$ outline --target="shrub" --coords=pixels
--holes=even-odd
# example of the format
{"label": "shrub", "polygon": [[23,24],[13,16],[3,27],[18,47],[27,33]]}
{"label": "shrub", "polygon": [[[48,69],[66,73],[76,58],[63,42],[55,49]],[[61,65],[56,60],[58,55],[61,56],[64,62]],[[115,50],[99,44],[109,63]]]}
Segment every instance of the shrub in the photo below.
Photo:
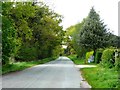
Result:
{"label": "shrub", "polygon": [[5,55],[2,55],[2,65],[10,64],[9,63],[9,57]]}
{"label": "shrub", "polygon": [[87,62],[91,55],[92,56],[94,52],[95,51],[89,51],[91,52],[87,52],[86,55],[86,62]]}
{"label": "shrub", "polygon": [[100,63],[103,51],[103,49],[98,49],[100,50],[97,50],[95,57],[95,63]]}
{"label": "shrub", "polygon": [[35,53],[37,53],[37,49],[36,48],[29,45],[24,46],[26,45],[21,46],[21,49],[20,49],[18,54],[17,55],[16,60],[23,61],[28,61],[35,60],[37,58],[37,54]]}
{"label": "shrub", "polygon": [[102,59],[101,64],[101,65],[106,67],[111,68],[113,67],[115,62],[114,57],[114,49],[106,49],[105,51],[104,49],[101,59]]}

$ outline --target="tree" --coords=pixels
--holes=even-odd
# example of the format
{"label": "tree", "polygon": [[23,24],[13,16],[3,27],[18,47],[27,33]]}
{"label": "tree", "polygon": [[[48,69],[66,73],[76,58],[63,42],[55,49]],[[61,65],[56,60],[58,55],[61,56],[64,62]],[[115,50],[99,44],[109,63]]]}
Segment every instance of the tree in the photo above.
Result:
{"label": "tree", "polygon": [[120,36],[117,36],[111,33],[109,35],[109,43],[110,41],[109,46],[111,46],[115,47],[120,48]]}
{"label": "tree", "polygon": [[9,58],[13,57],[17,61],[28,61],[33,60],[40,59],[53,56],[54,54],[55,56],[54,51],[56,52],[59,46],[59,50],[61,47],[58,45],[61,45],[63,40],[64,32],[62,29],[62,26],[58,25],[60,24],[62,20],[62,16],[56,13],[49,9],[50,8],[43,3],[40,1],[38,6],[36,1],[36,3],[28,2],[3,2],[2,15],[2,21],[3,19],[2,28],[3,26],[2,30],[3,38],[2,36],[3,50],[3,61],[5,61],[9,63]]}
{"label": "tree", "polygon": [[55,48],[56,50],[56,46],[60,45],[61,44],[64,33],[62,29],[62,28],[63,27],[58,25],[60,24],[62,20],[61,15],[59,15],[56,13],[55,13],[52,11],[45,5],[41,3],[42,6],[36,6],[35,9],[35,16],[29,19],[29,26],[32,28],[33,38],[31,41],[33,43],[35,43],[35,46],[38,50],[38,58],[41,59],[39,58],[51,57],[53,53],[52,53]]}
{"label": "tree", "polygon": [[104,23],[101,19],[100,21],[100,17],[98,13],[97,14],[93,7],[92,8],[89,13],[87,18],[86,18],[85,22],[82,27],[81,29],[79,43],[80,41],[80,45],[86,48],[88,48],[94,50],[94,56],[96,52],[96,49],[106,47],[108,43],[107,38],[108,40],[108,30],[106,29],[106,25],[104,25]]}
{"label": "tree", "polygon": [[[66,37],[70,37],[71,37],[71,39],[70,41],[69,38],[68,39],[68,41],[66,38],[67,41],[65,42],[70,43],[67,45],[71,45],[71,50],[73,48],[75,51],[78,57],[84,57],[87,50],[88,49],[86,49],[82,46],[80,45],[79,40],[80,39],[79,34],[81,31],[81,29],[85,21],[85,19],[83,19],[83,21],[74,25],[73,25],[66,29]],[[67,48],[67,50],[68,50],[68,49]]]}
{"label": "tree", "polygon": [[15,56],[16,46],[16,31],[14,27],[14,24],[12,20],[9,16],[10,10],[11,7],[12,9],[12,3],[8,3],[10,2],[6,3],[3,3],[2,8],[3,12],[2,10],[2,65],[4,65],[9,64],[10,58],[10,57],[14,57]]}

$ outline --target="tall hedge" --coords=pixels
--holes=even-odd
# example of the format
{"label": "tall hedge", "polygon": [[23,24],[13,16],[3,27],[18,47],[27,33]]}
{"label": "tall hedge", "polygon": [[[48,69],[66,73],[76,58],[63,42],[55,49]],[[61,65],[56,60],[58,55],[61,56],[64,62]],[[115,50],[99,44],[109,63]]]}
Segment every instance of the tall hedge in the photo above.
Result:
{"label": "tall hedge", "polygon": [[114,53],[114,49],[105,49],[103,52],[101,59],[102,59],[101,65],[105,67],[112,68],[113,67],[115,62]]}
{"label": "tall hedge", "polygon": [[103,49],[100,49],[96,51],[95,59],[95,63],[100,63],[100,61],[103,61],[101,59],[103,51]]}

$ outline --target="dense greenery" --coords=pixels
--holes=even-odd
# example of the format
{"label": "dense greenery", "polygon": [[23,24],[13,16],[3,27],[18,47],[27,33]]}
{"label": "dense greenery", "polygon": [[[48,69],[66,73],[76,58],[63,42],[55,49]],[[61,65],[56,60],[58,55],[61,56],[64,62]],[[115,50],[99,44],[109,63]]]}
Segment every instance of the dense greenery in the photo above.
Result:
{"label": "dense greenery", "polygon": [[78,58],[77,55],[69,55],[68,57],[77,65],[81,65],[86,64],[84,62],[84,58]]}
{"label": "dense greenery", "polygon": [[86,63],[87,63],[89,58],[92,56],[93,56],[94,51],[89,51],[91,52],[87,52],[86,55]]}
{"label": "dense greenery", "polygon": [[[41,2],[36,3],[34,2],[2,2],[2,35],[3,33],[2,42],[2,50],[3,54],[2,57],[2,61],[3,65],[6,65],[12,63],[16,61],[29,61],[41,59],[50,57],[55,56],[57,56],[59,53],[56,54],[57,51],[61,51],[61,46],[60,46],[62,42],[64,34],[64,31],[62,30],[62,26],[58,25],[60,24],[62,20],[62,16],[49,9],[50,8],[43,3]],[[39,4],[39,5],[36,4],[40,3]]]}
{"label": "dense greenery", "polygon": [[73,25],[68,28],[67,27],[66,33],[67,39],[69,44],[67,44],[69,48],[69,54],[73,53],[72,52],[72,50],[73,48],[76,55],[70,55],[69,58],[76,64],[88,64],[88,61],[93,54],[94,56],[94,60],[92,64],[98,64],[96,68],[88,68],[82,69],[82,73],[84,77],[89,83],[92,87],[93,88],[118,88],[119,86],[118,72],[120,71],[120,50],[119,52],[120,44],[119,45],[120,37],[112,34],[113,33],[110,33],[109,29],[107,29],[105,24],[104,24],[103,20],[100,20],[100,16],[99,15],[95,10],[96,9],[92,8],[89,13],[87,17],[81,22],[75,25]]}
{"label": "dense greenery", "polygon": [[94,49],[94,57],[96,52],[96,51],[98,48],[102,48],[107,46],[108,44],[108,34],[109,36],[108,31],[106,28],[106,25],[104,25],[104,22],[100,20],[100,17],[98,13],[97,14],[93,7],[92,8],[89,13],[87,19],[86,17],[85,22],[82,28],[81,27],[80,38],[80,43],[83,47],[92,49],[93,51]]}
{"label": "dense greenery", "polygon": [[118,74],[119,76],[118,72],[113,69],[104,68],[99,66],[100,67],[88,68],[83,68],[81,69],[83,77],[85,78],[92,87],[93,88],[118,88],[119,87]]}
{"label": "dense greenery", "polygon": [[70,47],[73,48],[78,56],[80,57],[85,56],[85,55],[87,51],[92,51],[93,49],[94,53],[94,57],[97,50],[98,49],[112,46],[115,47],[119,48],[119,44],[118,44],[120,40],[120,37],[112,34],[113,33],[110,33],[109,29],[107,29],[105,24],[104,24],[103,20],[100,20],[100,16],[99,15],[95,10],[93,7],[92,8],[89,13],[87,17],[81,22],[75,25],[73,25],[66,29],[66,35],[68,38],[68,40],[70,36],[71,37],[69,41],[70,44],[68,44],[72,46]]}
{"label": "dense greenery", "polygon": [[96,51],[95,58],[95,63],[97,63],[97,64],[101,62],[99,61],[103,61],[101,59],[103,51],[103,49],[99,49]]}
{"label": "dense greenery", "polygon": [[88,51],[85,47],[81,46],[80,42],[79,44],[79,38],[80,40],[79,34],[81,31],[81,29],[84,23],[85,23],[85,18],[82,22],[75,25],[71,26],[68,28],[66,30],[67,44],[68,42],[67,46],[71,48],[69,48],[70,51],[74,51],[72,50],[73,48],[75,52],[79,58],[81,57],[85,57],[87,51]]}
{"label": "dense greenery", "polygon": [[77,57],[77,55],[75,54],[67,56],[75,63],[73,64],[80,65],[97,65],[94,63],[86,63],[85,57]]}
{"label": "dense greenery", "polygon": [[[62,26],[59,25],[62,21],[62,16],[56,13],[43,3],[41,2],[2,2],[2,56],[3,74],[6,73],[19,70],[22,70],[28,67],[54,60],[55,59],[51,58],[60,54],[61,56],[64,51],[65,55],[70,55],[69,58],[76,64],[83,64],[87,63],[89,58],[93,55],[94,55],[94,62],[100,65],[100,66],[96,68],[86,69],[82,69],[83,74],[88,81],[93,87],[98,88],[102,87],[104,88],[109,87],[111,88],[118,87],[118,75],[117,71],[119,71],[120,67],[120,55],[116,56],[115,52],[120,53],[120,52],[118,48],[120,48],[120,37],[112,34],[109,31],[104,24],[104,23],[100,18],[99,14],[96,12],[94,8],[91,9],[87,17],[81,22],[75,25],[68,27],[66,31],[62,31]],[[65,50],[62,47],[63,44],[68,46]],[[0,37],[1,35],[1,30],[0,32]],[[115,47],[111,49],[110,47]],[[47,59],[42,59],[45,58]]]}
{"label": "dense greenery", "polygon": [[118,49],[110,48],[108,48],[104,50],[102,54],[101,59],[100,65],[106,68],[115,68],[115,70],[119,71],[120,67],[120,55],[119,57],[120,53],[120,50]]}
{"label": "dense greenery", "polygon": [[114,63],[115,67],[115,68],[119,73],[120,69],[120,56],[118,57],[116,57],[115,60],[115,65]]}
{"label": "dense greenery", "polygon": [[114,49],[108,49],[104,50],[101,58],[102,60],[101,64],[103,65],[101,66],[106,66],[110,68],[112,68],[113,67],[115,62],[114,53]]}

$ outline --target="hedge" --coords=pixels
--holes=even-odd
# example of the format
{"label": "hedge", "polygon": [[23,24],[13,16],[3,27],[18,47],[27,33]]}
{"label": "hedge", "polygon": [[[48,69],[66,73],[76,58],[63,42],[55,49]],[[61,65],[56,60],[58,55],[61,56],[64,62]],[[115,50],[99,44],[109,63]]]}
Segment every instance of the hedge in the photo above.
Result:
{"label": "hedge", "polygon": [[100,63],[103,51],[103,49],[100,49],[96,51],[95,59],[95,63]]}
{"label": "hedge", "polygon": [[103,67],[104,66],[110,68],[112,68],[113,67],[115,62],[114,55],[114,49],[105,49],[103,52],[101,59],[102,59],[101,63]]}

